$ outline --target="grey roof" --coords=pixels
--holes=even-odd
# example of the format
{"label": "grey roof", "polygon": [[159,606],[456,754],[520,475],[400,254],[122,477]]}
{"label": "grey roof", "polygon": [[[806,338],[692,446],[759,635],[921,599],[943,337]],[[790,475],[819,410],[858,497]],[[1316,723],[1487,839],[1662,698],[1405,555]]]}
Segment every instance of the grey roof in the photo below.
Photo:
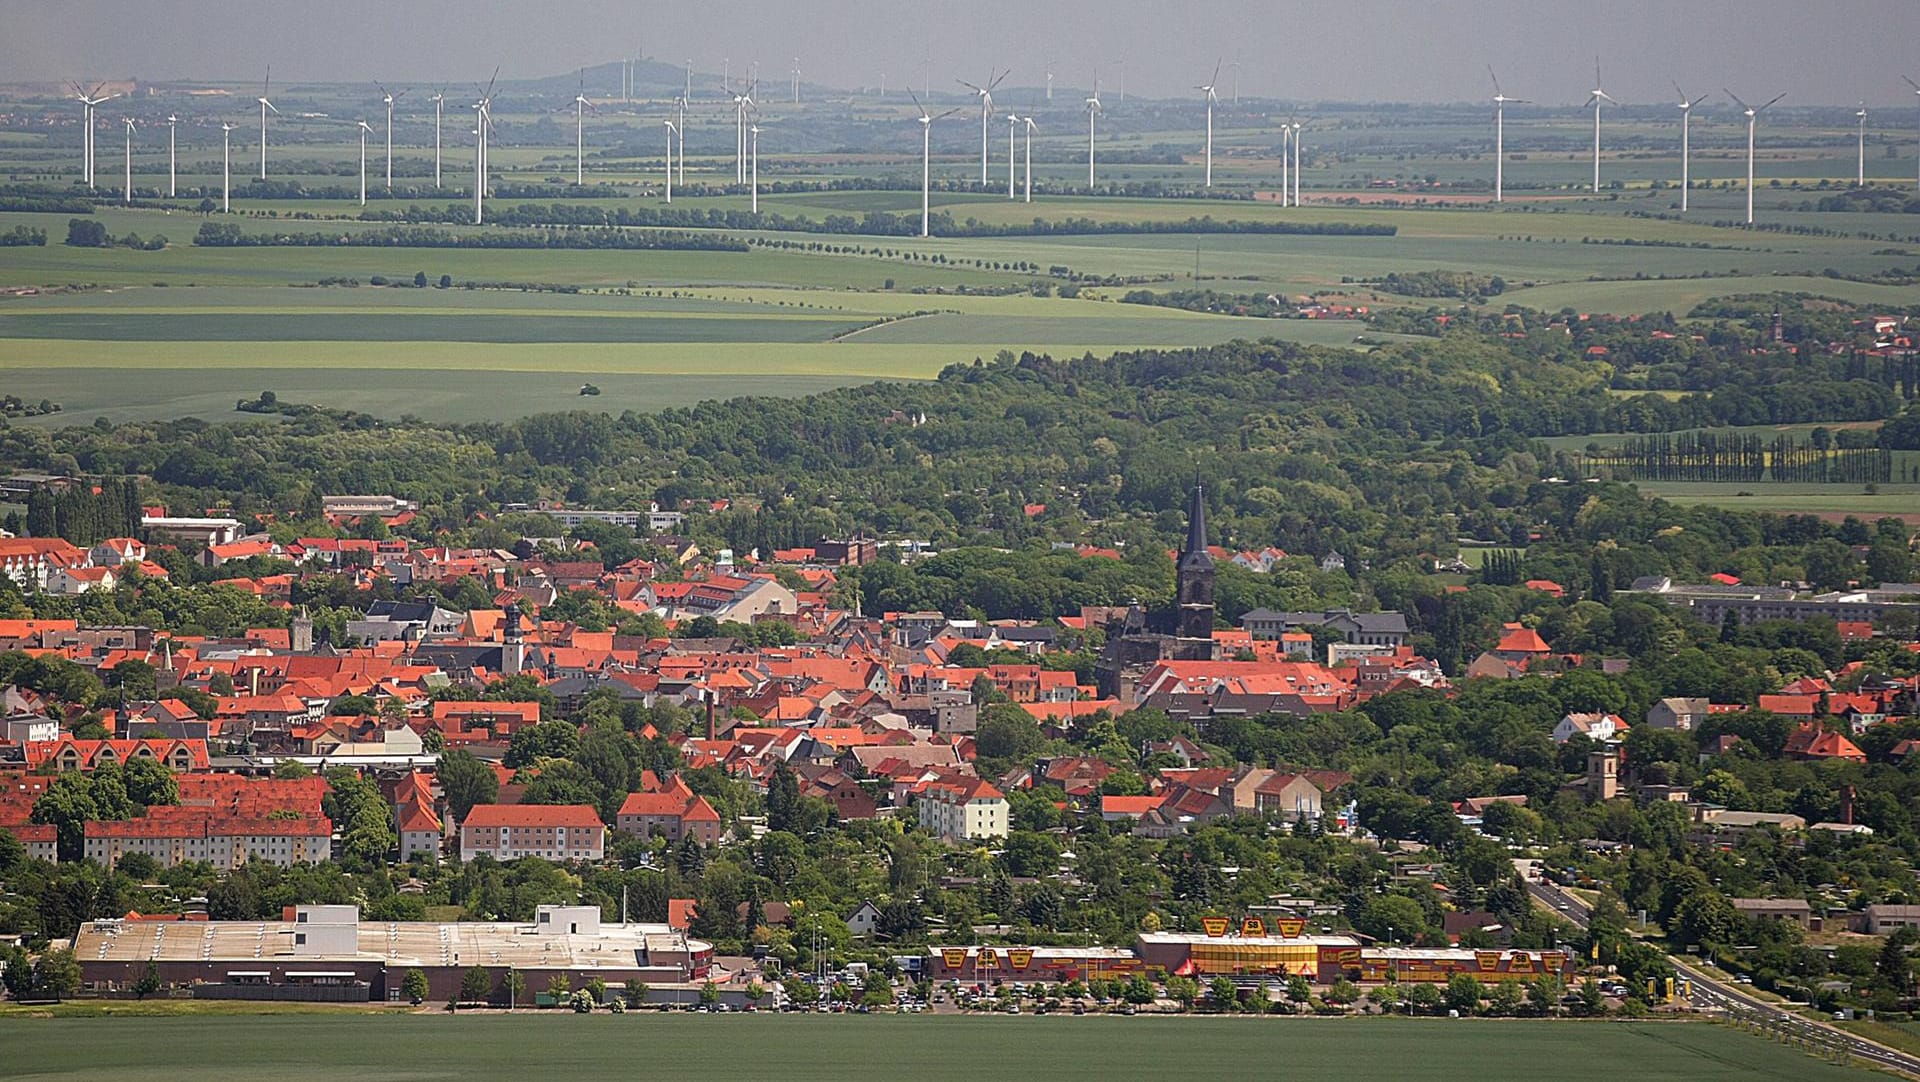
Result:
{"label": "grey roof", "polygon": [[1188,509],[1188,529],[1185,546],[1179,558],[1179,571],[1212,571],[1215,565],[1208,550],[1203,487],[1196,485],[1191,494]]}
{"label": "grey roof", "polygon": [[1269,623],[1278,622],[1287,627],[1324,626],[1341,626],[1341,622],[1349,622],[1358,630],[1373,633],[1391,633],[1406,634],[1409,630],[1404,614],[1397,611],[1358,613],[1346,610],[1283,612],[1261,608],[1249,611],[1241,619],[1242,627],[1251,622]]}

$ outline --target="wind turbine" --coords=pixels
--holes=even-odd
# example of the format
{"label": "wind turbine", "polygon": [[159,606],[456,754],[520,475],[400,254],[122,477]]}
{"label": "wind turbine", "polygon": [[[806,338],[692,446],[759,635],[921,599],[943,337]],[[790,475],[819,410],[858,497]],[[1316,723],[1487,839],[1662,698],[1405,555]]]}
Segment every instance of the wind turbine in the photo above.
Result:
{"label": "wind turbine", "polygon": [[97,106],[118,96],[113,94],[96,96],[104,84],[96,85],[90,92],[75,84],[76,98],[83,106],[84,125],[83,136],[83,180],[90,188],[94,187],[96,175],[95,164],[96,160],[95,117]]}
{"label": "wind turbine", "polygon": [[1054,74],[1052,70],[1052,65],[1053,61],[1050,57],[1045,63],[1046,99],[1050,103],[1053,99],[1053,88]]}
{"label": "wind turbine", "polygon": [[1915,91],[1916,95],[1920,95],[1920,83],[1916,83],[1912,78],[1903,75],[1903,80]]}
{"label": "wind turbine", "polygon": [[684,98],[690,99],[691,93],[691,85],[693,74],[693,62],[692,58],[687,58],[685,64],[685,81]]}
{"label": "wind turbine", "polygon": [[956,80],[961,85],[971,89],[979,99],[981,107],[982,149],[981,164],[981,184],[983,188],[988,182],[988,127],[993,111],[992,92],[1009,73],[1003,72],[996,76],[990,68],[990,79],[984,87],[962,80]]}
{"label": "wind turbine", "polygon": [[481,96],[475,103],[476,120],[475,135],[476,141],[474,194],[475,198],[475,225],[482,224],[484,217],[484,197],[487,185],[488,169],[487,163],[489,134],[492,124],[490,114],[491,99],[498,72],[498,67]]}
{"label": "wind turbine", "polygon": [[125,177],[123,197],[124,204],[131,205],[131,139],[136,127],[135,122],[132,117],[122,118],[125,126]]}
{"label": "wind turbine", "polygon": [[[584,112],[594,106],[584,93],[584,74],[582,70],[580,78],[580,88],[574,100],[576,108],[576,187],[584,185],[584,155],[583,128]],[[668,161],[669,169],[671,169],[671,160]]]}
{"label": "wind turbine", "polygon": [[1601,115],[1603,103],[1619,104],[1616,100],[1611,98],[1601,87],[1599,59],[1595,58],[1596,86],[1590,93],[1590,97],[1587,103],[1594,111],[1593,180],[1592,191],[1596,194],[1600,192],[1601,152]]}
{"label": "wind turbine", "polygon": [[1087,98],[1085,103],[1087,108],[1089,124],[1089,141],[1088,158],[1089,188],[1090,194],[1095,184],[1095,139],[1096,117],[1103,111],[1096,88],[1093,95]]}
{"label": "wind turbine", "polygon": [[367,122],[362,119],[356,122],[359,130],[360,175],[359,203],[363,208],[367,201],[366,186],[366,143],[367,135],[373,130]]}
{"label": "wind turbine", "polygon": [[268,113],[270,109],[276,116],[280,112],[270,101],[268,95],[270,88],[270,68],[268,68],[262,94],[257,100],[261,108],[261,170],[260,177],[263,181],[267,179],[268,130]]}
{"label": "wind turbine", "polygon": [[386,110],[386,125],[385,132],[386,150],[385,185],[390,191],[392,187],[393,155],[393,109],[395,101],[407,92],[403,90],[398,94],[387,91],[385,87],[376,83],[381,91]]}
{"label": "wind turbine", "polygon": [[672,202],[672,188],[674,180],[674,157],[675,135],[678,127],[672,119],[664,122],[666,133],[666,157],[665,162],[666,170],[665,201],[669,206]]}
{"label": "wind turbine", "polygon": [[1231,96],[1232,103],[1237,105],[1240,100],[1240,73],[1242,65],[1238,57],[1228,65],[1233,77]]}
{"label": "wind turbine", "polygon": [[1126,58],[1123,52],[1116,61],[1118,94],[1118,100],[1120,104],[1124,104],[1126,100],[1125,91],[1125,70]]}
{"label": "wind turbine", "polygon": [[1862,100],[1857,115],[1858,121],[1858,165],[1856,186],[1865,187],[1865,135],[1868,112]]}
{"label": "wind turbine", "polygon": [[223,131],[223,190],[222,213],[230,213],[231,177],[231,132],[236,127],[232,123],[223,121],[221,126]]}
{"label": "wind turbine", "polygon": [[1753,225],[1754,217],[1755,147],[1755,136],[1758,115],[1775,104],[1784,97],[1784,93],[1776,96],[1765,104],[1757,108],[1750,106],[1729,90],[1724,90],[1728,95],[1744,112],[1748,126],[1747,151],[1747,195],[1746,224]]}
{"label": "wind turbine", "polygon": [[170,199],[176,196],[176,188],[177,168],[175,128],[177,124],[177,116],[171,114],[166,118],[169,129],[169,186],[168,195]]}
{"label": "wind turbine", "polygon": [[1010,201],[1016,199],[1015,186],[1015,146],[1016,130],[1020,119],[1017,114],[1010,112],[1007,116],[1009,127],[1008,172],[1008,197]]}
{"label": "wind turbine", "polygon": [[1690,130],[1691,110],[1711,95],[1704,95],[1694,99],[1689,99],[1686,93],[1675,82],[1674,87],[1680,98],[1678,106],[1683,115],[1682,154],[1682,179],[1681,212],[1685,213],[1688,208],[1690,185]]}
{"label": "wind turbine", "polygon": [[678,179],[684,185],[685,152],[684,141],[686,124],[685,117],[685,111],[688,105],[688,98],[682,97],[676,103],[676,111],[675,134],[678,145]]}
{"label": "wind turbine", "polygon": [[1504,202],[1504,105],[1509,104],[1525,104],[1528,100],[1506,96],[1503,91],[1491,66],[1488,67],[1489,75],[1495,87],[1496,93],[1492,100],[1496,107],[1496,158],[1495,203]]}
{"label": "wind turbine", "polygon": [[793,59],[794,66],[792,71],[793,81],[793,102],[797,105],[800,101],[800,84],[801,70],[798,56]]}
{"label": "wind turbine", "polygon": [[1206,84],[1194,87],[1202,92],[1206,110],[1205,175],[1205,187],[1212,188],[1212,164],[1214,107],[1218,100],[1215,89],[1221,64],[1217,60],[1213,75]]}
{"label": "wind turbine", "polygon": [[1037,126],[1032,116],[1023,118],[1025,129],[1025,195],[1024,202],[1031,204],[1032,198],[1031,145],[1033,132]]}
{"label": "wind turbine", "polygon": [[931,123],[935,120],[951,115],[958,110],[950,110],[942,114],[937,118],[929,115],[920,99],[909,86],[909,93],[919,114],[918,119],[923,128],[923,174],[922,197],[922,223],[921,238],[930,236],[930,139]]}
{"label": "wind turbine", "polygon": [[1296,118],[1291,122],[1293,158],[1292,180],[1293,184],[1293,206],[1302,207],[1301,186],[1303,167],[1301,163],[1302,129],[1302,122]]}
{"label": "wind turbine", "polygon": [[435,105],[435,185],[436,189],[442,187],[442,123],[444,102],[445,98],[444,91],[438,91],[430,99]]}

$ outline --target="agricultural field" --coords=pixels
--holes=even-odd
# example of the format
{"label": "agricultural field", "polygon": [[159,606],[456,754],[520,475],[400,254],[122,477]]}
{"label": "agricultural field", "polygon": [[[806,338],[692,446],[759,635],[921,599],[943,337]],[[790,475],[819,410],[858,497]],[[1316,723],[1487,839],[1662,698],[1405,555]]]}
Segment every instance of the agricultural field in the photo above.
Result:
{"label": "agricultural field", "polygon": [[[92,1082],[167,1082],[171,1080],[291,1082],[347,1077],[410,1079],[480,1076],[508,1062],[546,1078],[631,1079],[637,1069],[681,1079],[764,1077],[850,1081],[911,1076],[935,1082],[978,1078],[985,1063],[997,1077],[1100,1080],[1132,1076],[1145,1064],[1178,1064],[1181,1075],[1204,1078],[1245,1077],[1248,1063],[1265,1062],[1283,1049],[1289,1073],[1370,1081],[1480,1078],[1495,1082],[1538,1077],[1541,1063],[1553,1063],[1560,1082],[1603,1082],[1630,1066],[1635,1078],[1695,1082],[1836,1082],[1870,1076],[1730,1028],[1691,1023],[1457,1022],[1396,1019],[1017,1018],[761,1016],[555,1015],[538,1016],[255,1017],[36,1019],[0,1020],[0,1036],[8,1046],[7,1076],[44,1082],[84,1078]],[[320,1050],[310,1059],[288,1058],[289,1047]],[[208,1049],[219,1049],[217,1068],[206,1059]]]}

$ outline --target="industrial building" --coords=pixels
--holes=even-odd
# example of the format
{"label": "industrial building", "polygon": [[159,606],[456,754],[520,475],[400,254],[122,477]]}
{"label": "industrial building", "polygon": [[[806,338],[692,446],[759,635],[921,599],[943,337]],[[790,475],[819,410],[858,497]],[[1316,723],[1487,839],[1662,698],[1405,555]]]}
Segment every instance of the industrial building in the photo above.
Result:
{"label": "industrial building", "polygon": [[519,973],[526,989],[544,989],[555,974],[566,975],[577,989],[594,977],[616,987],[633,978],[657,986],[704,980],[712,964],[713,947],[665,924],[604,923],[597,906],[539,906],[532,922],[363,922],[355,905],[296,906],[274,921],[217,921],[130,917],[83,922],[73,941],[85,988],[102,993],[125,992],[153,965],[164,987],[189,989],[198,998],[328,1001],[398,1001],[407,972],[418,969],[427,977],[432,1000],[442,1002],[457,994],[467,971],[477,965],[487,972],[492,996],[503,999],[509,972]]}

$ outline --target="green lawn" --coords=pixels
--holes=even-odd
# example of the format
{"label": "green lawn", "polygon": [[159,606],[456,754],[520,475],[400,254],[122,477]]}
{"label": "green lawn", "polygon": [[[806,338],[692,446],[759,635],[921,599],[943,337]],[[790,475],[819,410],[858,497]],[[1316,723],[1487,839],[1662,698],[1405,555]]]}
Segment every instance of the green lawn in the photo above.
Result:
{"label": "green lawn", "polygon": [[7,1078],[98,1082],[299,1082],[342,1079],[442,1079],[492,1077],[506,1066],[528,1077],[583,1081],[653,1077],[681,1079],[966,1080],[993,1078],[1108,1081],[1156,1072],[1184,1078],[1337,1077],[1355,1082],[1475,1079],[1490,1082],[1551,1077],[1558,1082],[1612,1082],[1627,1075],[1643,1082],[1821,1082],[1868,1077],[1732,1029],[1704,1024],[1177,1018],[965,1018],[943,1017],[555,1015],[386,1017],[112,1018],[0,1021]]}

